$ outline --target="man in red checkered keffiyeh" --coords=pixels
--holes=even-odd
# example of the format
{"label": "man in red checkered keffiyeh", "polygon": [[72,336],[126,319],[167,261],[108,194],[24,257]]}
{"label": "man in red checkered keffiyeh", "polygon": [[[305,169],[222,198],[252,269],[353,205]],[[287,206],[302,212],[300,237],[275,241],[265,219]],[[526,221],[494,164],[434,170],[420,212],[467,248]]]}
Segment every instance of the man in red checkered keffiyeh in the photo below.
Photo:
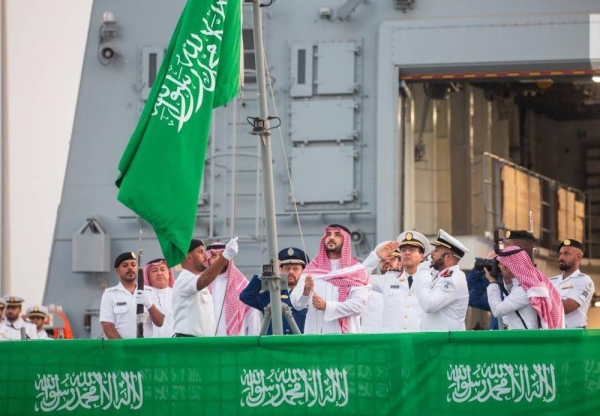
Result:
{"label": "man in red checkered keffiyeh", "polygon": [[173,269],[168,267],[165,259],[159,258],[150,261],[143,267],[144,285],[145,289],[151,288],[150,293],[151,298],[160,311],[165,315],[163,325],[159,328],[150,320],[146,321],[144,329],[144,337],[171,338],[174,333],[173,327],[174,323],[174,319],[172,303],[172,288],[175,282],[175,278]]}
{"label": "man in red checkered keffiyeh", "polygon": [[332,224],[326,227],[325,232],[321,240],[317,254],[306,268],[308,273],[313,269],[322,269],[330,271],[348,267],[360,263],[352,257],[352,246],[350,232],[347,227],[337,224]]}
{"label": "man in red checkered keffiyeh", "polygon": [[360,332],[360,316],[365,306],[370,289],[369,279],[366,270],[356,259],[352,258],[350,232],[346,227],[338,224],[333,224],[326,227],[324,235],[321,240],[318,253],[305,270],[306,275],[302,276],[297,286],[292,292],[290,297],[293,305],[297,310],[308,309],[305,325],[305,334],[312,334]]}
{"label": "man in red checkered keffiyeh", "polygon": [[[260,316],[257,310],[250,308],[239,300],[239,296],[242,291],[248,284],[248,280],[234,264],[231,259],[219,275],[208,287],[214,299],[216,325],[217,329],[216,336],[247,335],[258,335],[260,332]],[[225,244],[218,242],[210,244],[207,248],[207,257],[209,265],[211,264],[211,259],[221,254],[225,248]]]}
{"label": "man in red checkered keffiyeh", "polygon": [[519,282],[526,292],[533,308],[541,319],[542,327],[548,329],[564,328],[564,309],[562,304],[561,297],[559,293],[549,279],[545,276],[535,267],[526,251],[516,246],[505,247],[496,258],[501,265],[505,266],[508,270]]}
{"label": "man in red checkered keffiyeh", "polygon": [[[144,267],[143,271],[144,281],[144,286],[150,286],[155,287],[155,284],[150,282],[149,275],[150,269],[154,266],[158,266],[163,264],[166,265],[166,260],[161,258],[150,261]],[[175,278],[174,273],[172,268],[168,268],[168,282],[167,280],[168,287],[172,288],[175,282]],[[163,288],[162,286],[159,288]]]}

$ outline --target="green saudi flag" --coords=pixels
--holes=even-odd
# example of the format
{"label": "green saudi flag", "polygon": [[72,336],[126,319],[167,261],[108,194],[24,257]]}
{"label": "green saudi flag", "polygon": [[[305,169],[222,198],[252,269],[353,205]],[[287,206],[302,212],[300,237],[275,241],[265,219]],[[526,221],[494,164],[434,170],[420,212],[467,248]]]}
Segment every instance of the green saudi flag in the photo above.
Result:
{"label": "green saudi flag", "polygon": [[241,0],[188,0],[174,32],[160,69],[138,123],[119,163],[119,176],[116,182],[119,191],[117,199],[146,221],[154,228],[166,260],[170,266],[180,263],[186,255],[195,226],[198,200],[205,159],[212,109],[227,103],[237,94],[239,87],[241,32]]}

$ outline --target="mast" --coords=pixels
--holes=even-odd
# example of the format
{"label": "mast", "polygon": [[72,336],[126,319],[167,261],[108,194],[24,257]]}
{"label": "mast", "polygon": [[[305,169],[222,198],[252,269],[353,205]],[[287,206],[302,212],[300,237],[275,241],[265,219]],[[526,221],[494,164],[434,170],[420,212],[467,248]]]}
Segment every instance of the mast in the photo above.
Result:
{"label": "mast", "polygon": [[[278,274],[278,254],[276,220],[273,173],[272,164],[271,137],[267,103],[264,50],[262,31],[261,3],[257,0],[252,0],[253,30],[253,36],[255,52],[256,72],[258,92],[259,116],[253,120],[253,134],[260,136],[264,204],[265,208],[266,237],[269,266],[263,266],[263,274],[261,278],[263,282],[263,287],[267,286],[270,293],[272,332],[275,336],[283,334],[281,295],[281,280]],[[269,274],[270,265],[271,269]]]}
{"label": "mast", "polygon": [[7,122],[7,104],[6,75],[7,41],[6,37],[7,29],[6,2],[0,3],[0,191],[0,293],[7,294],[11,293],[10,278],[11,275],[10,270],[10,220],[9,203],[10,199],[9,172],[9,147]]}

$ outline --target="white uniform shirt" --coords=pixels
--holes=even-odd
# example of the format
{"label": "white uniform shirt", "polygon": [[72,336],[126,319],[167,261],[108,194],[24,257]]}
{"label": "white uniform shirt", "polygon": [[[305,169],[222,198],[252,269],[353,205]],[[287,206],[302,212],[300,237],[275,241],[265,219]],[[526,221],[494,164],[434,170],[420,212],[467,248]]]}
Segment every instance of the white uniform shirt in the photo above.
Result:
{"label": "white uniform shirt", "polygon": [[498,318],[502,318],[502,322],[507,329],[526,329],[523,325],[523,323],[516,313],[517,310],[527,326],[527,329],[539,329],[539,324],[537,314],[532,306],[525,290],[515,277],[513,281],[509,295],[502,300],[501,298],[500,289],[498,284],[492,284],[488,285],[487,290],[488,301],[492,314]]}
{"label": "white uniform shirt", "polygon": [[577,270],[569,276],[563,279],[562,274],[557,276],[551,277],[550,280],[559,292],[562,300],[569,299],[575,300],[581,307],[565,315],[565,324],[566,328],[579,328],[587,326],[587,315],[591,300],[595,290],[594,284],[590,276],[589,276]]}
{"label": "white uniform shirt", "polygon": [[100,323],[105,322],[109,322],[114,324],[116,330],[123,339],[133,338],[137,338],[137,303],[136,305],[134,294],[130,292],[120,283],[117,285],[106,289],[102,297],[100,309],[100,314],[99,319]]}
{"label": "white uniform shirt", "polygon": [[213,297],[207,288],[197,291],[197,282],[198,276],[185,269],[179,275],[176,280],[172,292],[172,300],[174,320],[174,332],[194,336],[215,336],[216,329],[215,324]]}
{"label": "white uniform shirt", "polygon": [[[431,281],[431,275],[428,269],[417,270],[413,277],[413,283],[409,289],[408,279],[409,275],[405,272],[401,273],[393,271],[390,271],[382,275],[370,275],[370,279],[372,286],[372,291],[382,294],[383,308],[383,319],[382,326],[378,332],[388,333],[411,332],[420,331],[422,310],[417,298],[416,293],[420,286]],[[370,269],[379,262],[379,258],[374,251],[369,256],[363,263],[364,268]]]}
{"label": "white uniform shirt", "polygon": [[361,316],[361,333],[381,333],[384,326],[384,302],[382,294],[373,290],[369,293],[366,305]]}
{"label": "white uniform shirt", "polygon": [[[227,336],[226,327],[226,321],[224,307],[224,299],[227,287],[228,279],[227,274],[223,273],[218,276],[213,282],[212,293],[214,305],[214,315],[217,323],[217,336]],[[234,335],[259,335],[261,327],[261,313],[256,309],[249,307],[244,317],[244,323],[239,333]]]}
{"label": "white uniform shirt", "polygon": [[47,333],[43,328],[41,331],[37,331],[37,339],[41,339],[48,340],[53,339],[49,337]]}
{"label": "white uniform shirt", "polygon": [[0,319],[0,341],[6,341],[11,340],[13,339],[8,336],[7,327],[2,319],[1,321]]}
{"label": "white uniform shirt", "polygon": [[339,302],[339,292],[338,287],[313,274],[314,282],[314,291],[325,300],[326,304],[325,310],[317,310],[312,304],[312,294],[309,296],[303,296],[306,275],[302,275],[296,287],[290,294],[290,299],[294,308],[298,311],[308,307],[305,324],[304,334],[320,334],[341,333],[341,327],[339,322],[339,318],[348,317],[348,333],[361,333],[360,315],[365,307],[371,287],[371,285],[350,287],[348,298],[343,302]]}
{"label": "white uniform shirt", "polygon": [[423,312],[421,326],[421,331],[450,331],[465,330],[465,320],[468,307],[468,290],[465,273],[460,270],[459,265],[455,265],[440,272],[434,280],[428,283],[421,280],[418,283],[417,296]]}
{"label": "white uniform shirt", "polygon": [[145,287],[145,290],[148,290],[150,298],[154,306],[164,314],[163,326],[159,327],[154,324],[151,319],[148,319],[145,326],[145,337],[162,338],[171,338],[174,334],[174,323],[172,297],[172,288],[168,287],[161,289],[150,287]]}
{"label": "white uniform shirt", "polygon": [[31,339],[37,339],[37,330],[35,325],[29,322],[24,321],[20,316],[13,324],[6,319],[4,320],[4,324],[6,328],[6,333],[8,337],[13,340],[21,340],[21,328],[25,326],[26,335]]}

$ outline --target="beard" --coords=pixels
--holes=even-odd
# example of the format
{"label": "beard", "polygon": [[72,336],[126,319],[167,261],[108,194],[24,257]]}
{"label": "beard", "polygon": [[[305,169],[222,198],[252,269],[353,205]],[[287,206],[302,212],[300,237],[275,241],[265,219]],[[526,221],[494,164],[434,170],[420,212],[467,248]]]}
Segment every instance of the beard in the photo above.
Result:
{"label": "beard", "polygon": [[341,253],[341,246],[337,246],[331,247],[326,246],[325,249],[326,252],[329,253],[334,253],[338,254]]}
{"label": "beard", "polygon": [[137,276],[137,274],[135,273],[127,273],[122,277],[122,281],[123,280],[127,282],[131,282],[136,280]]}
{"label": "beard", "polygon": [[443,261],[444,259],[445,258],[441,257],[431,263],[431,267],[438,271],[442,271],[444,265]]}
{"label": "beard", "polygon": [[298,279],[294,276],[287,276],[287,279],[288,287],[295,287],[297,283]]}
{"label": "beard", "polygon": [[562,271],[566,271],[570,269],[573,265],[568,265],[568,264],[563,262],[559,262],[559,269]]}
{"label": "beard", "polygon": [[6,312],[5,315],[6,319],[11,322],[17,321],[19,313]]}
{"label": "beard", "polygon": [[342,248],[342,244],[338,245],[337,244],[334,240],[330,240],[325,243],[324,247],[326,252],[329,253],[340,253]]}

